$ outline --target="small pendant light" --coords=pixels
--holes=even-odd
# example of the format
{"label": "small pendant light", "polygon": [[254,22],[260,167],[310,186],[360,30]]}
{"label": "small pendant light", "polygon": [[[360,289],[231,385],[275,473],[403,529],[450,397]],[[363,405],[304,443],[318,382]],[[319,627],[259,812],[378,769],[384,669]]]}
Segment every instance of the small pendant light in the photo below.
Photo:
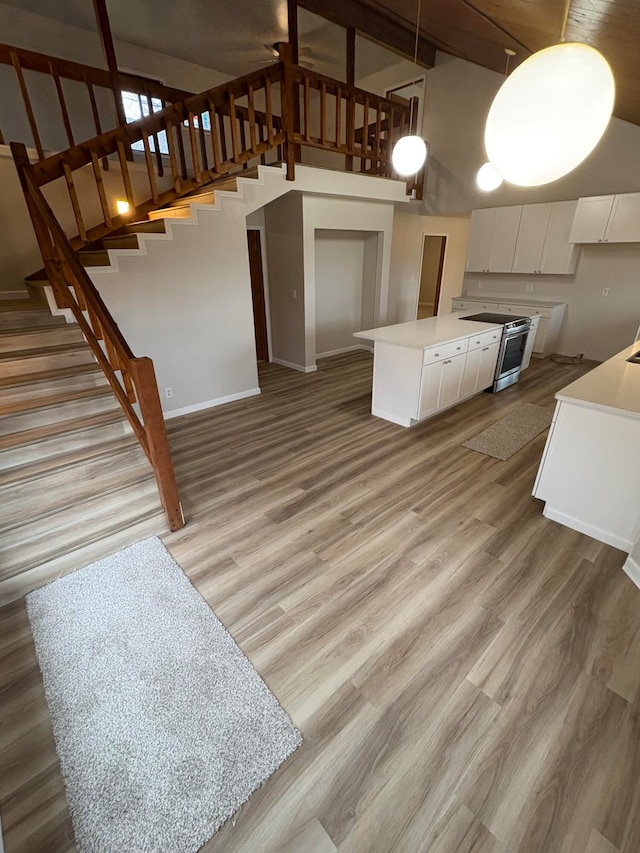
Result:
{"label": "small pendant light", "polygon": [[[395,143],[391,157],[393,168],[401,176],[408,177],[417,173],[426,161],[427,151],[425,142],[419,135],[412,133],[413,127],[414,94],[415,86],[415,73],[414,77],[410,107],[409,134],[403,136]],[[421,0],[418,0],[414,57],[414,63],[416,74],[418,71],[417,60],[421,5]]]}

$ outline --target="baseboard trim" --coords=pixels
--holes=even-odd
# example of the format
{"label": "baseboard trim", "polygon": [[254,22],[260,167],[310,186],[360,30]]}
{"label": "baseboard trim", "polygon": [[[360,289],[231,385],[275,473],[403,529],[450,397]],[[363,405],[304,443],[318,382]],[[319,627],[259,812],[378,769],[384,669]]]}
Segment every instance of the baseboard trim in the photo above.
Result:
{"label": "baseboard trim", "polygon": [[629,555],[623,566],[623,570],[635,585],[640,589],[640,565],[635,559],[630,556]]}
{"label": "baseboard trim", "polygon": [[400,426],[408,428],[412,426],[412,420],[388,413],[381,410],[372,408],[371,414],[376,417],[386,420]]}
{"label": "baseboard trim", "polygon": [[634,542],[615,535],[554,509],[547,504],[543,512],[544,516],[550,519],[611,546],[628,553],[633,549]]}
{"label": "baseboard trim", "polygon": [[317,371],[317,365],[309,366],[300,365],[295,363],[290,362],[279,358],[273,357],[272,362],[285,367],[304,373],[311,373]]}
{"label": "baseboard trim", "polygon": [[222,397],[178,409],[168,411],[164,413],[164,419],[168,420],[185,415],[215,407],[261,394],[261,388],[256,388]]}
{"label": "baseboard trim", "polygon": [[373,348],[362,345],[352,345],[350,346],[316,354],[316,359],[320,359],[351,352],[364,350],[369,352],[373,352]]}

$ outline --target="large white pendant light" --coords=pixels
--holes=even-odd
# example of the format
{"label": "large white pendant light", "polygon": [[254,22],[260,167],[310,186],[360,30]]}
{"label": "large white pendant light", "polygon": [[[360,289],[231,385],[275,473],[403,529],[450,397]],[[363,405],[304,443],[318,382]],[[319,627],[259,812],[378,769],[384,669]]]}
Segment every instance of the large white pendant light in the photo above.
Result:
{"label": "large white pendant light", "polygon": [[606,129],[613,110],[615,91],[613,75],[607,62],[598,51],[586,44],[563,42],[570,0],[566,0],[564,18],[560,44],[538,51],[517,67],[501,86],[490,108],[485,129],[485,147],[490,163],[505,180],[518,186],[539,186],[555,180],[567,174],[579,165],[595,147]]}
{"label": "large white pendant light", "polygon": [[[424,141],[419,135],[412,133],[413,127],[413,116],[414,104],[413,89],[415,89],[415,74],[411,100],[409,126],[409,134],[403,136],[395,143],[391,157],[393,168],[401,176],[408,177],[417,173],[426,161],[427,149]],[[414,57],[414,65],[417,73],[417,54],[418,50],[421,0],[418,0]]]}

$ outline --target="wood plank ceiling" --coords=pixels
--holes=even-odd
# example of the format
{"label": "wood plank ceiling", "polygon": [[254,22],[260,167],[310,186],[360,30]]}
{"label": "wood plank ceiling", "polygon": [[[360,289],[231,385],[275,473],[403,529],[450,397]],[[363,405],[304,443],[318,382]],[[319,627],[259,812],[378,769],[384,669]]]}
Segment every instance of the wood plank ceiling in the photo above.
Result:
{"label": "wood plank ceiling", "polygon": [[[510,48],[516,51],[511,67],[526,59],[532,52],[559,42],[565,0],[422,0],[420,35],[443,51],[499,72],[504,71],[505,61],[504,48]],[[640,2],[636,0],[571,0],[565,40],[587,43],[600,50],[610,63],[616,80],[616,116],[640,126],[640,62],[638,58],[638,44],[640,40]],[[382,14],[415,33],[417,0],[359,0],[360,4],[375,13]],[[340,0],[316,0],[315,6],[340,6]],[[306,0],[300,0],[301,5],[307,5]]]}

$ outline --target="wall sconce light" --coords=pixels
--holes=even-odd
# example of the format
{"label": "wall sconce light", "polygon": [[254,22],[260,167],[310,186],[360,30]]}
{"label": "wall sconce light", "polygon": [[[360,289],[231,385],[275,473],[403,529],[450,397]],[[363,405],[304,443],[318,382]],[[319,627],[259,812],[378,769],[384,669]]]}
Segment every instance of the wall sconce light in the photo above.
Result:
{"label": "wall sconce light", "polygon": [[130,210],[130,206],[127,200],[117,199],[115,205],[116,203],[116,210],[119,215],[126,215]]}

